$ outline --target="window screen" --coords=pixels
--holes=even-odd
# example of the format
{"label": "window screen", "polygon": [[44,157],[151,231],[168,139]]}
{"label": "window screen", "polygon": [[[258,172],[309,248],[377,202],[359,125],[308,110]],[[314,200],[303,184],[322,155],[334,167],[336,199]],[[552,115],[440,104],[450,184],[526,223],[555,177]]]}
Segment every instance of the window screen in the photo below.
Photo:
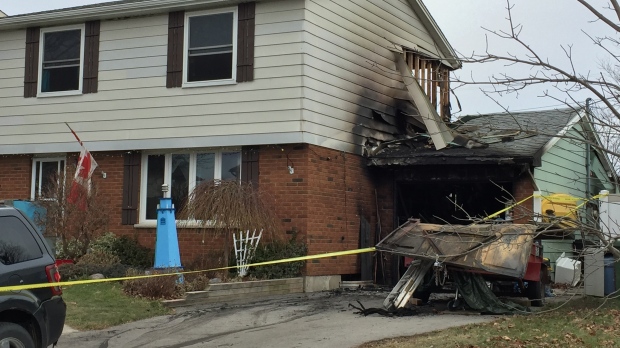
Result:
{"label": "window screen", "polygon": [[81,30],[76,29],[67,31],[49,32],[44,34],[42,71],[41,92],[51,92],[79,90],[80,67],[81,37]]}
{"label": "window screen", "polygon": [[215,80],[232,79],[233,45],[233,23],[234,15],[231,11],[230,13],[224,13],[189,17],[189,27],[187,73],[187,82]]}

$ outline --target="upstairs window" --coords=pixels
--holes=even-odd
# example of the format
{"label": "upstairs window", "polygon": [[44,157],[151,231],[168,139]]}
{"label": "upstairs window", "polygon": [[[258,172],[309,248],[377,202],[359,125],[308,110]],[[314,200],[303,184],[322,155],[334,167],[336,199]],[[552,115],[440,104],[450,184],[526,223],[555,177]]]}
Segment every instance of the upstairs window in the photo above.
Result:
{"label": "upstairs window", "polygon": [[185,57],[184,61],[185,65],[184,84],[191,86],[193,84],[213,84],[235,82],[237,51],[236,43],[237,33],[237,9],[227,9],[223,10],[186,14],[185,39],[187,49],[184,51]]}
{"label": "upstairs window", "polygon": [[54,28],[41,30],[41,40],[39,93],[43,94],[47,93],[64,92],[77,92],[81,91],[82,80],[83,50],[84,33],[83,26],[78,27],[58,29]]}
{"label": "upstairs window", "polygon": [[48,28],[28,27],[26,31],[26,43],[24,67],[24,97],[28,98],[96,93],[98,89],[98,73],[99,53],[100,21],[88,21],[81,25]]}
{"label": "upstairs window", "polygon": [[188,13],[181,11],[170,12],[168,22],[168,42],[166,84],[166,88],[205,86],[228,84],[253,81],[254,75],[255,19],[256,2],[244,2],[234,8],[230,8]]}

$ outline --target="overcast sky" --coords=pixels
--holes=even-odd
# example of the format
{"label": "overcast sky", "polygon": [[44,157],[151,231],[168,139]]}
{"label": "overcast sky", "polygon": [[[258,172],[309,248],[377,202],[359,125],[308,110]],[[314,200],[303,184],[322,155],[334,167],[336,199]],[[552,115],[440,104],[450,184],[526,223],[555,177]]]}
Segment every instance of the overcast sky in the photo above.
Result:
{"label": "overcast sky", "polygon": [[[596,74],[601,61],[605,59],[605,54],[598,50],[581,30],[585,30],[592,35],[605,35],[605,26],[598,22],[592,22],[595,18],[575,0],[514,0],[513,18],[515,22],[523,24],[522,39],[543,56],[548,57],[551,62],[567,67],[567,61],[560,45],[573,45],[574,58],[577,68],[583,72],[591,71]],[[463,55],[469,55],[474,51],[483,54],[486,46],[485,32],[481,27],[497,30],[509,30],[505,0],[424,0],[427,7],[454,48]],[[495,96],[497,103],[484,95],[477,86],[466,86],[455,91],[464,110],[456,115],[496,112],[507,108],[512,111],[530,109],[559,107],[559,101],[539,96],[543,95],[543,88],[532,89],[522,93],[518,96]],[[10,15],[104,2],[100,0],[0,0],[0,10]],[[509,70],[514,74],[527,73],[527,69],[514,67],[508,68],[502,65],[475,64],[470,66],[466,66],[455,74],[462,78],[474,77],[479,80],[487,80],[491,74]],[[493,52],[498,54],[524,52],[505,42],[489,36],[489,46]],[[606,4],[605,0],[592,0],[593,4],[602,11]],[[576,97],[584,101],[589,95],[582,94]],[[553,93],[553,88],[549,85],[546,89]],[[458,111],[457,105],[453,105],[453,112]],[[556,96],[565,99],[563,95]]]}

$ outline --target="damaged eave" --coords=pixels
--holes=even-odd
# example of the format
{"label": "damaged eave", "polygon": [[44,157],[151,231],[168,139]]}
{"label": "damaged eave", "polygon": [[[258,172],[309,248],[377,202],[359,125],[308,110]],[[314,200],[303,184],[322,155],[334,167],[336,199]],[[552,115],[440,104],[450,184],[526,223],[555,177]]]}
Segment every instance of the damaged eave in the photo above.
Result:
{"label": "damaged eave", "polygon": [[474,164],[486,164],[490,163],[499,165],[504,164],[515,164],[523,162],[513,157],[456,157],[452,158],[448,157],[422,157],[410,156],[412,157],[392,158],[370,158],[367,164],[369,166],[383,167],[392,166],[427,165],[451,165]]}

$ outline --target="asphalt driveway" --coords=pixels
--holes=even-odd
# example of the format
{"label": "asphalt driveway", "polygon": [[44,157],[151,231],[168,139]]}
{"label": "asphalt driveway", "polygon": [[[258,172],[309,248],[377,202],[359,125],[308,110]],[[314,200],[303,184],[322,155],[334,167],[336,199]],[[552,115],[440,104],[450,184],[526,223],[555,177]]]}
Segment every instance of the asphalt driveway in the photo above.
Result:
{"label": "asphalt driveway", "polygon": [[240,348],[261,347],[284,348],[297,347],[301,348],[328,347],[354,347],[366,342],[385,338],[412,335],[472,323],[490,321],[494,317],[474,315],[461,315],[442,312],[427,306],[419,315],[403,317],[386,317],[375,314],[364,317],[348,306],[358,300],[366,307],[380,307],[387,293],[376,291],[342,291],[289,295],[245,303],[210,305],[178,309],[176,314],[148,319],[103,330],[63,334],[58,344],[60,348],[115,347],[129,348],[134,347],[235,347]]}

